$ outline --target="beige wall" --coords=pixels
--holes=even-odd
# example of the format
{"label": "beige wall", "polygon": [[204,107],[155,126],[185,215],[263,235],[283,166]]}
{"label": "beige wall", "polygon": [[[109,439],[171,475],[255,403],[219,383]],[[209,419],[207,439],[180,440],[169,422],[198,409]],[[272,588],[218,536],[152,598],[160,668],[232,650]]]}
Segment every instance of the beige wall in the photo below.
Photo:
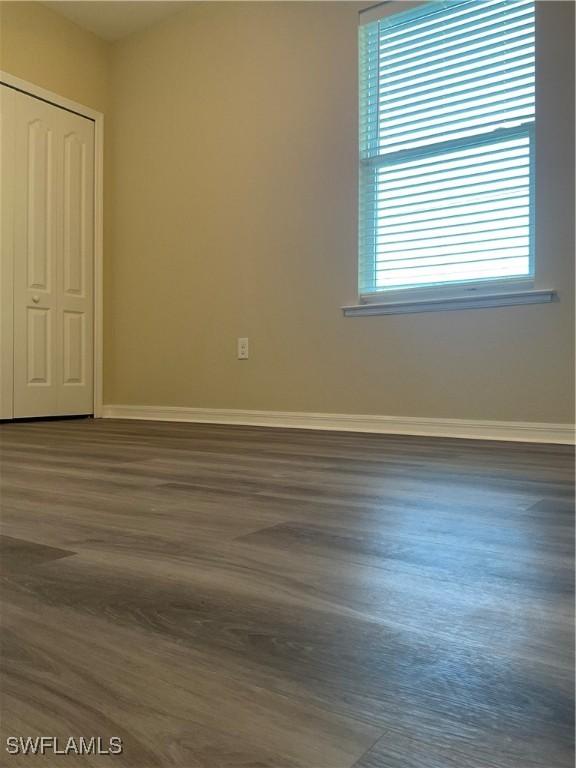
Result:
{"label": "beige wall", "polygon": [[[560,289],[560,304],[365,318],[343,318],[339,306],[355,300],[356,212],[356,5],[345,3],[212,3],[180,12],[161,24],[114,47],[115,174],[111,312],[106,400],[111,403],[284,410],[561,422],[572,422],[573,246],[571,240],[572,205],[570,147],[573,131],[571,3],[542,3],[540,9],[538,176],[538,255],[541,286]],[[235,360],[236,337],[250,337],[250,361]]]}
{"label": "beige wall", "polygon": [[99,111],[106,112],[108,104],[109,76],[109,45],[94,35],[83,30],[68,20],[39,3],[31,2],[0,2],[0,68],[14,75]]}
{"label": "beige wall", "polygon": [[[548,2],[539,4],[538,250],[539,285],[560,289],[559,304],[370,318],[343,318],[339,306],[355,301],[356,209],[356,5],[345,3],[206,3],[187,8],[157,26],[113,45],[111,79],[108,74],[108,45],[37,3],[1,3],[0,65],[12,73],[107,113],[105,398],[108,403],[286,410],[559,422],[572,422],[573,323],[572,162],[573,115],[572,4]],[[241,363],[235,359],[236,337],[250,336],[251,358]]]}

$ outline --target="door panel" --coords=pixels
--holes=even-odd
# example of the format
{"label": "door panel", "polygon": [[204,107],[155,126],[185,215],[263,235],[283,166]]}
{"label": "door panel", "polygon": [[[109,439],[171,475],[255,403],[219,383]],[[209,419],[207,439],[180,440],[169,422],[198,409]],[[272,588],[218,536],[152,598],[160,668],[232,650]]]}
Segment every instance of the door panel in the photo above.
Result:
{"label": "door panel", "polygon": [[50,387],[52,383],[51,366],[53,356],[52,349],[52,340],[53,336],[51,326],[52,315],[50,310],[28,307],[26,324],[27,336],[26,342],[27,348],[27,360],[26,381],[27,385],[42,385]]}
{"label": "door panel", "polygon": [[26,284],[30,290],[51,291],[52,268],[54,261],[54,231],[56,223],[54,176],[54,140],[53,131],[40,120],[34,120],[28,124],[28,134],[27,145],[25,149],[28,168],[28,178],[26,188],[26,239],[27,261]]}
{"label": "door panel", "polygon": [[64,365],[64,375],[63,380],[65,385],[72,384],[84,384],[86,379],[85,372],[86,364],[86,344],[85,317],[84,313],[65,311],[63,315],[64,319],[63,327],[64,335],[64,353],[63,357]]}
{"label": "door panel", "polygon": [[85,296],[85,279],[84,272],[86,257],[86,237],[88,225],[86,207],[86,144],[81,141],[76,133],[65,136],[64,143],[64,268],[63,288],[66,293],[79,296]]}

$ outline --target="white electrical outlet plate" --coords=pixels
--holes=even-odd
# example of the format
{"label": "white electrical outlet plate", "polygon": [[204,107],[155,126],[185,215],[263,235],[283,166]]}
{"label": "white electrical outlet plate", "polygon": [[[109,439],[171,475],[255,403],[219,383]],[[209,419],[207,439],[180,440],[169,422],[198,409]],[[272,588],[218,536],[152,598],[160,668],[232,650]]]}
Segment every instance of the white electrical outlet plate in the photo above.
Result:
{"label": "white electrical outlet plate", "polygon": [[239,360],[248,359],[249,355],[249,342],[248,338],[238,338],[237,343],[237,357]]}

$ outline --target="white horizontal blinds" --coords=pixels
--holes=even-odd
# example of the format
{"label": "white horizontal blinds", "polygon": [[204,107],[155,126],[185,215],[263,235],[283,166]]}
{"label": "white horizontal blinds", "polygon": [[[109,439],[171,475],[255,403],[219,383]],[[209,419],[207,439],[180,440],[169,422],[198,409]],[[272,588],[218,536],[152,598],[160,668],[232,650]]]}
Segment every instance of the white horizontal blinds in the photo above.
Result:
{"label": "white horizontal blinds", "polygon": [[360,285],[362,294],[388,289],[530,275],[531,269],[532,171],[532,124],[534,120],[534,0],[451,0],[424,4],[415,10],[395,14],[360,28],[360,136],[361,175],[360,206]]}
{"label": "white horizontal blinds", "polygon": [[376,206],[375,231],[377,262],[375,267],[377,288],[398,287],[440,282],[503,277],[525,274],[529,266],[530,189],[529,138],[521,135],[513,139],[481,144],[473,148],[449,151],[380,167],[376,170]]}

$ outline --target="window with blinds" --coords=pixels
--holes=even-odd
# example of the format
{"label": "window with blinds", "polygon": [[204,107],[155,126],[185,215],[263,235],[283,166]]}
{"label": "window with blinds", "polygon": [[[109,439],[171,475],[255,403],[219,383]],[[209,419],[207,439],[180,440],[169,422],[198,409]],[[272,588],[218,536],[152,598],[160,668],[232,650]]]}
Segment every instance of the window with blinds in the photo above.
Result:
{"label": "window with blinds", "polygon": [[535,57],[534,0],[442,0],[360,25],[360,292],[364,297],[390,290],[530,278],[533,272],[533,173]]}

